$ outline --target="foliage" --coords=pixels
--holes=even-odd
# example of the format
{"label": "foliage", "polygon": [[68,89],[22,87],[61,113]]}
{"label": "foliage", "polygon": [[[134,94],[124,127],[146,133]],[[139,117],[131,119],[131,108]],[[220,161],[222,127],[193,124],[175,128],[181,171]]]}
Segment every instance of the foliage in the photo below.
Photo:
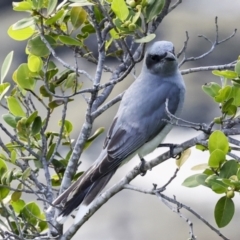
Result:
{"label": "foliage", "polygon": [[[228,139],[221,130],[215,130],[210,135],[207,146],[197,145],[197,148],[204,151],[209,151],[209,158],[207,164],[201,164],[194,167],[194,170],[201,170],[202,173],[193,175],[187,178],[183,183],[184,186],[189,187],[196,187],[201,185],[211,189],[215,194],[224,194],[216,204],[214,213],[216,222],[219,227],[225,227],[231,220],[234,214],[234,203],[232,199],[235,195],[235,193],[240,193],[240,164],[236,159],[227,159],[227,153],[232,152]],[[235,71],[226,70],[226,71],[213,70],[213,74],[220,77],[221,85],[214,82],[212,82],[202,86],[203,91],[213,99],[221,108],[221,116],[215,118],[214,123],[219,126],[220,129],[224,129],[226,124],[230,120],[238,117],[238,110],[240,106],[240,73],[239,69],[240,65],[240,61],[238,61],[235,67]]]}
{"label": "foliage", "polygon": [[[11,38],[17,41],[27,41],[26,46],[27,61],[19,65],[12,75],[13,85],[4,81],[10,68],[14,53],[10,52],[6,57],[2,65],[1,72],[0,99],[6,98],[6,105],[2,104],[7,112],[1,117],[10,129],[0,126],[9,138],[9,142],[2,144],[2,150],[0,154],[0,168],[1,174],[0,183],[1,215],[10,221],[1,223],[13,233],[29,239],[40,234],[48,228],[47,219],[37,202],[29,202],[22,194],[23,192],[35,194],[40,199],[45,199],[44,205],[53,198],[46,197],[47,191],[53,191],[48,187],[55,187],[60,186],[73,150],[71,135],[73,128],[72,123],[66,119],[66,108],[85,84],[79,80],[81,74],[78,70],[70,67],[64,70],[60,70],[51,56],[55,48],[67,47],[82,57],[93,62],[97,61],[85,42],[91,35],[97,33],[92,21],[92,17],[87,9],[90,7],[97,24],[106,22],[100,3],[84,0],[63,1],[59,5],[57,0],[36,1],[32,0],[25,0],[20,2],[13,2],[13,10],[19,12],[25,12],[27,16],[21,19],[9,27],[8,33]],[[105,2],[105,9],[113,18],[108,20],[114,23],[115,27],[108,28],[109,36],[105,45],[106,55],[121,56],[124,52],[112,48],[114,39],[125,38],[133,35],[139,43],[148,42],[154,38],[155,34],[146,35],[142,21],[151,22],[160,12],[164,5],[164,0],[159,1],[157,5],[152,1],[134,1],[114,0]],[[59,122],[59,132],[51,131],[48,126],[49,122],[53,117],[57,107],[63,107],[63,114]],[[100,128],[91,136],[84,141],[83,151],[88,148],[91,144],[105,129]],[[46,185],[38,181],[38,171],[44,171],[45,175],[49,175],[50,179],[46,178]],[[36,105],[37,101],[44,107],[45,113],[40,115]],[[61,145],[69,148],[64,156],[59,151]],[[83,172],[75,172],[72,176],[73,181],[78,178]],[[54,173],[50,175],[48,168],[52,168]]]}
{"label": "foliage", "polygon": [[[54,190],[66,189],[72,181],[76,180],[83,172],[76,172],[80,162],[80,156],[105,129],[100,127],[91,136],[93,121],[107,109],[121,99],[119,96],[102,106],[112,90],[115,84],[123,80],[131,71],[137,62],[143,60],[144,44],[155,39],[155,31],[162,20],[170,11],[169,6],[171,1],[163,0],[156,1],[152,0],[64,0],[59,5],[57,0],[24,0],[20,2],[13,2],[13,10],[27,15],[9,27],[8,34],[11,38],[17,41],[26,41],[26,62],[20,64],[12,74],[13,83],[4,82],[9,71],[14,55],[13,51],[7,55],[1,67],[0,97],[1,105],[6,111],[2,116],[4,124],[0,124],[0,128],[10,140],[4,144],[0,137],[0,199],[1,203],[0,212],[1,217],[0,222],[16,239],[33,239],[37,237],[45,237],[49,233],[56,236],[62,235],[63,227],[58,225],[51,214],[45,212],[39,203],[40,199],[46,208],[52,203]],[[194,187],[201,185],[207,187],[217,194],[223,194],[216,205],[214,213],[218,227],[225,227],[231,220],[234,213],[234,203],[232,199],[235,193],[240,191],[240,175],[239,164],[235,159],[226,157],[233,150],[223,130],[232,119],[237,119],[239,115],[238,110],[240,103],[240,61],[238,61],[234,71],[213,71],[214,75],[220,76],[221,84],[212,82],[203,86],[203,91],[221,106],[221,116],[214,119],[214,123],[219,126],[219,130],[208,132],[209,139],[207,144],[200,144],[196,147],[210,153],[209,162],[193,168],[203,172],[189,177],[184,181],[183,186]],[[78,140],[74,143],[72,138],[73,124],[67,118],[67,109],[80,93],[85,98],[87,107],[85,118]],[[86,71],[79,69],[76,59],[80,57],[98,66],[94,77],[90,76]],[[57,56],[56,51],[67,48],[74,53],[76,65],[72,66],[65,62]],[[97,59],[86,42],[92,36],[97,39],[98,51]],[[104,60],[108,56],[114,57],[120,61],[119,66],[113,69],[105,65]],[[112,73],[112,78],[105,85],[100,82],[103,70]],[[186,150],[177,164],[179,168],[190,155],[190,150]],[[48,128],[50,119],[55,121],[60,129],[56,132]],[[55,120],[54,115],[57,109],[62,108],[62,118]],[[23,193],[34,195],[37,200],[29,202]],[[39,175],[42,171],[45,176],[44,182],[40,182]],[[73,229],[65,239],[70,239],[77,229]],[[66,154],[59,152],[62,145],[67,149]],[[45,112],[40,114],[38,109],[40,103]],[[5,237],[6,232],[0,228],[0,236]],[[137,50],[132,54],[133,45],[138,46]],[[131,39],[130,47],[126,44],[126,39]],[[57,62],[61,63],[66,68],[57,67]],[[86,81],[90,82],[92,86],[88,89]]]}

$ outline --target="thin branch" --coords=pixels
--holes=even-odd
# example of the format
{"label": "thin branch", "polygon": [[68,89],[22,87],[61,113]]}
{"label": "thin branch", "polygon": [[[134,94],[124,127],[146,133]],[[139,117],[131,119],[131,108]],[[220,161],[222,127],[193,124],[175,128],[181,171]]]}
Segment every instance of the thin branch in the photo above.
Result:
{"label": "thin branch", "polygon": [[170,209],[174,212],[178,214],[180,218],[181,218],[186,222],[188,223],[189,227],[190,231],[189,229],[189,233],[190,237],[189,240],[195,240],[197,239],[193,232],[193,223],[186,217],[180,212],[180,208],[178,204],[177,207],[173,207],[169,202],[165,200],[157,190],[155,193],[158,198]]}
{"label": "thin branch", "polygon": [[[59,57],[57,55],[55,51],[51,46],[42,33],[42,32],[39,27],[40,26],[36,25],[39,31],[40,35],[40,37],[43,42],[51,53],[55,59],[59,62],[65,67],[68,69],[72,70],[72,71],[76,72],[76,68],[70,65],[64,61]],[[79,70],[78,68],[78,73],[81,74],[85,75],[87,78],[93,82],[94,80],[86,71],[82,70]]]}
{"label": "thin branch", "polygon": [[13,141],[14,141],[26,150],[36,158],[39,159],[39,155],[34,152],[31,148],[24,144],[20,141],[6,129],[3,125],[3,124],[0,123],[0,127],[7,136]]}
{"label": "thin branch", "polygon": [[160,24],[166,15],[168,14],[170,5],[171,4],[171,0],[166,0],[165,3],[165,4],[160,14],[152,23],[151,29],[150,29],[149,33],[154,33],[157,29]]}
{"label": "thin branch", "polygon": [[68,102],[66,99],[63,106],[62,114],[61,123],[61,125],[58,137],[56,144],[56,145],[52,154],[49,160],[48,161],[48,166],[52,163],[53,159],[54,159],[58,149],[61,142],[64,129],[66,116],[67,110],[67,106]]}
{"label": "thin branch", "polygon": [[176,168],[176,169],[173,175],[168,181],[168,182],[161,187],[155,190],[157,190],[157,191],[161,192],[165,190],[166,190],[166,188],[177,176],[177,174],[179,170],[179,168]]}
{"label": "thin branch", "polygon": [[185,54],[187,47],[187,46],[189,39],[188,31],[184,32],[186,33],[186,41],[185,39],[184,44],[182,48],[177,55],[177,58],[179,58],[183,53],[185,58]]}
{"label": "thin branch", "polygon": [[[216,16],[215,19],[215,26],[216,32],[215,37],[215,41],[213,42],[207,37],[203,35],[200,35],[198,36],[203,38],[211,44],[211,48],[206,52],[196,57],[192,57],[186,58],[185,52],[187,47],[187,46],[185,47],[184,52],[184,56],[182,60],[179,64],[179,68],[180,67],[185,63],[191,61],[195,61],[203,58],[207,56],[214,51],[215,48],[222,43],[223,43],[234,37],[237,31],[237,29],[235,29],[233,33],[231,35],[224,39],[220,41],[219,40],[218,22],[218,18]],[[186,46],[188,42],[188,37],[187,39]]]}
{"label": "thin branch", "polygon": [[181,203],[175,199],[168,197],[165,195],[161,193],[157,193],[158,195],[170,202],[177,205],[179,208],[183,208],[190,212],[204,223],[213,231],[218,234],[218,236],[225,240],[229,240],[229,238],[225,237],[219,230],[214,227],[208,222],[200,215],[189,207]]}
{"label": "thin branch", "polygon": [[99,108],[91,114],[94,120],[96,118],[108,109],[118,102],[121,101],[122,98],[124,94],[124,92],[118,95],[113,99],[105,104],[101,107]]}
{"label": "thin branch", "polygon": [[187,69],[183,70],[180,71],[182,75],[188,74],[196,72],[208,71],[219,70],[224,70],[233,69],[236,63],[236,61],[233,62],[228,64],[222,65],[208,66],[192,68]]}
{"label": "thin branch", "polygon": [[168,14],[173,10],[180,4],[182,3],[182,0],[177,0],[179,1],[176,1],[173,5],[169,7],[168,12]]}

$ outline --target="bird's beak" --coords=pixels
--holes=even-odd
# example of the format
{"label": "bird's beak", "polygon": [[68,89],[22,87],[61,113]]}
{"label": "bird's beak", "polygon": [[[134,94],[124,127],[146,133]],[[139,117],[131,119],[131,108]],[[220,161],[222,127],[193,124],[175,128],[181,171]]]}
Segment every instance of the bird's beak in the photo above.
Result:
{"label": "bird's beak", "polygon": [[165,58],[165,59],[169,61],[173,61],[177,59],[176,58],[175,55],[171,52],[167,52],[167,54]]}

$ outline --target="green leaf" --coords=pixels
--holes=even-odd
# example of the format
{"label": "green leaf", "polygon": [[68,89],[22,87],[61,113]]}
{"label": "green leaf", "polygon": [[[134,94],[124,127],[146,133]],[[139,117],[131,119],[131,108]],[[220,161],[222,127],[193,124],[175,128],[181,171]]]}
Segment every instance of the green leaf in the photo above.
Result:
{"label": "green leaf", "polygon": [[56,174],[52,176],[51,179],[52,186],[56,187],[61,185],[61,179],[58,178],[60,177]]}
{"label": "green leaf", "polygon": [[9,89],[11,85],[9,85],[11,84],[7,82],[5,83],[0,84],[0,102],[1,100],[7,92]]}
{"label": "green leaf", "polygon": [[186,150],[182,152],[180,158],[176,159],[175,164],[176,162],[176,165],[180,168],[187,160],[190,156],[191,154],[191,149],[189,148],[187,149]]}
{"label": "green leaf", "polygon": [[202,90],[208,95],[212,97],[216,97],[214,96],[218,95],[219,91],[220,91],[221,87],[220,85],[214,82],[209,82],[211,83],[208,83],[202,86]]}
{"label": "green leaf", "polygon": [[[71,122],[67,120],[65,120],[64,123],[64,131],[68,133],[69,135],[72,131],[73,129],[73,126]],[[59,121],[59,126],[63,125],[62,124],[62,120]]]}
{"label": "green leaf", "polygon": [[0,201],[1,201],[8,196],[8,195],[10,191],[8,188],[4,187],[0,187]]}
{"label": "green leaf", "polygon": [[70,88],[75,87],[76,81],[77,80],[76,73],[74,72],[72,73],[70,73],[67,78],[64,82],[63,86],[65,89],[69,89]]}
{"label": "green leaf", "polygon": [[210,186],[215,193],[220,194],[227,192],[228,188],[228,185],[227,185],[221,181],[216,179],[210,179],[208,182]]}
{"label": "green leaf", "polygon": [[[36,36],[28,41],[27,47],[28,51],[32,54],[40,57],[44,57],[50,54],[50,52],[46,45],[45,44],[41,39],[40,36]],[[46,41],[50,44],[52,48],[54,48],[58,45],[57,44],[54,38],[48,35],[43,36],[45,37]]]}
{"label": "green leaf", "polygon": [[3,83],[4,79],[6,76],[8,72],[12,62],[14,51],[11,51],[5,58],[2,65],[1,70],[1,84]]}
{"label": "green leaf", "polygon": [[32,11],[32,5],[30,1],[23,1],[21,2],[14,2],[12,3],[13,7],[13,10],[16,11]]}
{"label": "green leaf", "polygon": [[148,34],[148,35],[140,39],[136,39],[135,42],[138,43],[146,43],[152,41],[156,36],[156,34],[152,33],[153,34]]}
{"label": "green leaf", "polygon": [[147,2],[149,3],[148,4],[146,8],[146,12],[145,17],[146,15],[147,21],[148,23],[153,20],[156,16],[160,14],[165,4],[165,0],[161,0],[155,1],[156,0],[151,0]]}
{"label": "green leaf", "polygon": [[238,107],[240,106],[240,88],[238,87],[233,86],[231,89],[231,91],[229,97],[230,98],[232,97],[234,100],[232,104]]}
{"label": "green leaf", "polygon": [[40,57],[33,55],[29,55],[28,58],[28,67],[31,72],[38,72],[42,69],[43,63],[42,59]]}
{"label": "green leaf", "polygon": [[9,125],[14,128],[16,128],[16,125],[17,123],[15,118],[16,117],[11,114],[3,114],[2,116],[5,122]]}
{"label": "green leaf", "polygon": [[62,9],[59,11],[54,15],[46,20],[45,23],[47,25],[55,24],[63,15],[64,13],[64,9]]}
{"label": "green leaf", "polygon": [[240,180],[240,169],[238,169],[237,176],[238,180]]}
{"label": "green leaf", "polygon": [[12,193],[11,198],[12,201],[15,202],[19,200],[21,198],[22,192],[18,191],[16,191]]}
{"label": "green leaf", "polygon": [[60,37],[59,35],[59,39],[63,44],[77,46],[83,46],[83,44],[79,41],[71,37],[62,35]]}
{"label": "green leaf", "polygon": [[25,117],[25,113],[22,108],[20,104],[16,98],[11,96],[7,97],[7,103],[9,110],[13,115],[18,116]]}
{"label": "green leaf", "polygon": [[215,101],[219,103],[221,103],[228,100],[230,96],[232,90],[231,86],[228,85],[224,87],[225,88],[220,89],[218,93],[214,98]]}
{"label": "green leaf", "polygon": [[23,181],[24,180],[28,179],[31,174],[31,168],[29,167],[23,172],[22,177]]}
{"label": "green leaf", "polygon": [[74,7],[71,9],[70,16],[71,22],[74,28],[76,29],[80,27],[86,20],[87,18],[87,14],[85,10],[81,7]]}
{"label": "green leaf", "polygon": [[17,152],[13,149],[11,152],[11,161],[14,165],[15,164],[17,157]]}
{"label": "green leaf", "polygon": [[35,81],[33,77],[32,76],[32,72],[29,70],[28,65],[29,64],[24,63],[20,65],[16,71],[16,79],[18,84],[21,88],[26,90],[31,89],[29,90],[34,90],[35,85]]}
{"label": "green leaf", "polygon": [[51,144],[48,150],[46,158],[47,158],[48,161],[52,156],[56,146],[56,143],[52,143],[54,144]]}
{"label": "green leaf", "polygon": [[198,181],[197,180],[197,176],[201,175],[199,174],[195,174],[191,176],[190,176],[184,180],[184,182],[182,184],[183,186],[193,188],[191,187],[196,187],[200,185]]}
{"label": "green leaf", "polygon": [[229,178],[234,175],[236,175],[238,170],[239,164],[234,160],[230,160],[226,162],[225,162],[221,168],[220,171],[219,176],[222,178]]}
{"label": "green leaf", "polygon": [[217,76],[223,77],[228,79],[232,79],[238,77],[238,74],[236,72],[228,70],[221,71],[219,70],[213,70],[212,73]]}
{"label": "green leaf", "polygon": [[34,136],[40,132],[42,125],[42,121],[40,116],[38,116],[34,119],[34,123],[33,121],[31,132],[33,136]]}
{"label": "green leaf", "polygon": [[53,110],[55,108],[60,106],[64,104],[64,100],[58,99],[59,100],[54,100],[48,104],[49,108]]}
{"label": "green leaf", "polygon": [[240,61],[237,61],[237,62],[234,69],[237,74],[240,75]]}
{"label": "green leaf", "polygon": [[18,201],[12,202],[11,203],[11,204],[13,208],[16,213],[20,213],[23,208],[24,208],[25,204],[25,202],[23,200],[19,199]]}
{"label": "green leaf", "polygon": [[207,150],[209,149],[205,146],[200,144],[196,144],[196,149],[203,151]]}
{"label": "green leaf", "polygon": [[223,162],[224,162],[226,158],[226,154],[221,150],[219,149],[217,149],[212,152],[211,153],[209,158],[208,165],[213,168],[219,168]]}
{"label": "green leaf", "polygon": [[[0,158],[0,167],[1,173],[2,173],[8,170],[8,168],[4,160]],[[1,176],[0,175],[0,177],[1,177]]]}
{"label": "green leaf", "polygon": [[98,128],[90,138],[89,137],[85,144],[83,149],[86,150],[98,136],[103,133],[105,129],[103,128],[105,127],[102,127]]}
{"label": "green leaf", "polygon": [[35,202],[31,202],[27,204],[26,204],[22,210],[21,213],[30,218],[34,218],[32,217],[34,216],[39,218],[41,216],[41,212],[39,207]]}
{"label": "green leaf", "polygon": [[208,164],[204,163],[203,164],[199,164],[192,167],[191,170],[197,171],[202,170],[206,170],[204,169],[208,168]]}
{"label": "green leaf", "polygon": [[127,6],[124,0],[113,0],[111,6],[111,8],[118,18],[123,22],[125,21],[129,14],[129,11]]}
{"label": "green leaf", "polygon": [[70,1],[75,3],[68,5],[71,7],[75,7],[78,6],[76,7],[81,6],[90,6],[95,4],[91,2],[90,2],[87,0],[70,0]]}
{"label": "green leaf", "polygon": [[209,139],[208,146],[210,153],[217,149],[222,150],[226,155],[229,151],[229,145],[228,140],[224,133],[222,131],[218,130],[216,130],[210,135]]}
{"label": "green leaf", "polygon": [[55,11],[58,1],[59,0],[48,0],[47,12],[49,16],[50,15]]}
{"label": "green leaf", "polygon": [[119,39],[120,38],[119,33],[117,33],[115,29],[111,29],[109,33],[110,33],[111,37],[114,39]]}
{"label": "green leaf", "polygon": [[205,187],[209,187],[208,182],[207,184],[206,180],[208,177],[208,175],[204,174],[203,172],[202,174],[198,174],[196,177],[196,182],[197,180],[198,184],[205,186]]}
{"label": "green leaf", "polygon": [[32,0],[33,6],[34,9],[39,10],[45,6],[44,2],[47,2],[43,0]]}
{"label": "green leaf", "polygon": [[21,29],[13,30],[13,26],[10,26],[10,27],[7,32],[9,36],[13,39],[17,41],[21,41],[25,40],[29,38],[33,35],[35,31],[33,27],[29,27]]}
{"label": "green leaf", "polygon": [[140,17],[141,16],[141,12],[142,8],[138,8],[137,11],[137,12],[132,19],[131,23],[132,21],[132,23],[136,23]]}
{"label": "green leaf", "polygon": [[220,198],[215,207],[214,213],[215,219],[216,222],[219,228],[225,227],[231,220],[234,214],[235,209],[234,204],[234,203],[231,198],[227,198],[225,195],[224,197]]}
{"label": "green leaf", "polygon": [[29,27],[32,26],[30,27],[34,28],[34,18],[32,17],[28,17],[30,18],[24,18],[18,21],[14,24],[12,26],[12,30],[17,30]]}
{"label": "green leaf", "polygon": [[26,125],[30,126],[35,119],[38,115],[38,111],[36,111],[32,113],[28,118],[26,122]]}
{"label": "green leaf", "polygon": [[94,27],[90,24],[86,24],[84,27],[83,26],[81,30],[83,34],[89,34],[97,32],[96,31]]}

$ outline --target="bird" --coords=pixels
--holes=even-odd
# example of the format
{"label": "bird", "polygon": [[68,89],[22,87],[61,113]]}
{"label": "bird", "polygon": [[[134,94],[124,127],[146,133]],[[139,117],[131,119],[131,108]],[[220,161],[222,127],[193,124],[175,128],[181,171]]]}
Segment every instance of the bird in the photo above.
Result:
{"label": "bird", "polygon": [[174,46],[172,42],[166,41],[155,41],[148,49],[145,54],[142,69],[140,74],[125,92],[123,96],[117,112],[107,133],[102,150],[98,157],[89,169],[84,172],[71,186],[54,200],[52,204],[56,206],[62,204],[63,207],[56,221],[63,224],[67,218],[75,209],[79,208],[74,220],[74,224],[77,224],[87,213],[93,201],[100,193],[120,166],[131,159],[137,154],[143,162],[145,156],[150,153],[158,147],[170,131],[172,129],[172,125],[164,120],[168,119],[168,115],[166,111],[166,101],[168,101],[168,111],[172,114],[178,117],[182,111],[185,95],[185,84],[178,67],[178,62],[174,52]]}

